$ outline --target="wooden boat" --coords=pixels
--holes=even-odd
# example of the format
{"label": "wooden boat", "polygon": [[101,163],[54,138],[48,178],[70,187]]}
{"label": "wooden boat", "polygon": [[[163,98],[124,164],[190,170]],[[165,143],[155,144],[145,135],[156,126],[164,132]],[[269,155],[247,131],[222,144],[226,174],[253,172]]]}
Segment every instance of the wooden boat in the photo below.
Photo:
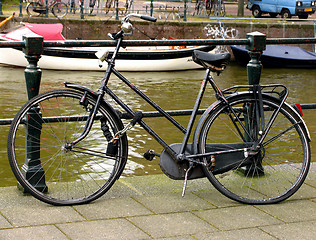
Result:
{"label": "wooden boat", "polygon": [[[260,59],[261,62],[264,67],[275,68],[316,68],[316,53],[310,52],[303,49],[299,47],[292,46],[274,45],[267,45],[265,52],[264,50]],[[250,59],[248,52],[243,46],[230,46],[237,62],[239,64],[243,66],[247,65]]]}
{"label": "wooden boat", "polygon": [[[176,47],[132,47],[122,48],[119,53],[116,63],[116,69],[123,71],[170,71],[196,69],[201,67],[192,61],[192,54],[193,50],[212,51],[216,46],[208,46],[188,47],[182,46]],[[42,56],[39,61],[38,65],[43,69],[64,70],[82,70],[105,71],[106,65],[100,67],[100,62],[94,54],[103,48],[45,48]],[[23,35],[36,34],[44,37],[44,41],[62,41],[66,40],[62,34],[63,24],[38,24],[24,23],[23,25],[7,33],[0,36],[0,41],[21,41]],[[21,49],[4,48],[0,48],[0,64],[23,67],[27,67],[28,63]],[[109,47],[109,50],[114,49]]]}

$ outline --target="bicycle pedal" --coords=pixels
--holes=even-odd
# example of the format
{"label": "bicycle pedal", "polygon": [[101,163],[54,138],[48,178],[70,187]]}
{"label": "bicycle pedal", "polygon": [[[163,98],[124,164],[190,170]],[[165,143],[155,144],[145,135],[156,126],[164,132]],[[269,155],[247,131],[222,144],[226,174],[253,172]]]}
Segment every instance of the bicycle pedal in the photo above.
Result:
{"label": "bicycle pedal", "polygon": [[154,152],[154,151],[150,149],[146,151],[143,156],[144,156],[145,159],[149,161],[152,161],[156,155],[157,156],[160,157],[160,154]]}

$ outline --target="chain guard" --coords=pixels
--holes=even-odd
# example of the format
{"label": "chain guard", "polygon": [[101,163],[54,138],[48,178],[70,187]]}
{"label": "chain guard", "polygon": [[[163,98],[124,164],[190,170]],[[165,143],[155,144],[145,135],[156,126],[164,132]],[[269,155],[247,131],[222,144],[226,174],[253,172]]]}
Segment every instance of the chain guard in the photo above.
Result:
{"label": "chain guard", "polygon": [[[160,158],[159,165],[164,174],[168,176],[170,178],[176,180],[184,180],[186,171],[189,167],[189,163],[186,161],[181,162],[177,163],[165,150],[163,150],[160,156]],[[189,179],[194,179],[201,178],[205,177],[204,173],[202,169],[201,165],[196,165],[190,172],[188,178]],[[179,153],[182,144],[180,143],[174,143],[176,144],[171,144],[170,147],[177,153]],[[185,153],[187,154],[191,154],[192,144],[188,143],[186,149]]]}

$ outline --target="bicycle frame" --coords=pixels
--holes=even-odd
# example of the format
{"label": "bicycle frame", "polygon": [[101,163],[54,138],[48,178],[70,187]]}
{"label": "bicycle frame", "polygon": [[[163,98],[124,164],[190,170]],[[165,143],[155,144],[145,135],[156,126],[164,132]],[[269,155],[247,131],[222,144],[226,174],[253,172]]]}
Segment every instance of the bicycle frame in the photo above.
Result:
{"label": "bicycle frame", "polygon": [[209,80],[209,70],[207,70],[204,78],[201,85],[200,90],[195,103],[187,128],[184,127],[178,122],[168,113],[152,100],[145,94],[125,78],[119,71],[115,69],[115,60],[118,52],[121,46],[123,38],[121,37],[117,40],[117,44],[114,52],[110,60],[107,60],[108,66],[98,92],[98,98],[97,103],[90,116],[87,122],[84,130],[81,136],[70,144],[73,145],[77,143],[87,136],[90,131],[98,109],[101,99],[104,97],[105,93],[115,100],[117,104],[121,106],[131,117],[135,119],[136,113],[123,102],[107,85],[108,82],[112,73],[115,75],[144,100],[158,111],[161,115],[167,119],[177,128],[184,133],[184,136],[181,149],[179,155],[151,128],[142,120],[140,119],[137,121],[140,125],[143,128],[160,144],[161,144],[172,157],[174,160],[179,161],[184,160],[183,155],[189,139],[197,113],[199,109],[202,98],[205,91],[206,85]]}
{"label": "bicycle frame", "polygon": [[[81,136],[73,142],[69,144],[69,148],[79,142],[87,136],[92,126],[98,110],[99,105],[105,94],[108,94],[117,104],[123,108],[132,119],[133,125],[137,123],[151,135],[169,154],[176,162],[180,162],[184,160],[197,164],[206,165],[203,161],[195,160],[197,159],[215,154],[220,154],[233,152],[229,150],[218,152],[211,152],[203,154],[185,154],[185,152],[202,99],[204,95],[207,83],[211,84],[217,98],[228,106],[230,110],[242,127],[241,129],[234,123],[235,126],[244,142],[249,142],[250,136],[249,130],[242,124],[234,109],[232,108],[224,95],[229,89],[221,91],[214,81],[210,73],[211,69],[206,69],[206,72],[201,84],[188,124],[186,128],[173,118],[168,112],[163,109],[124,77],[119,71],[115,69],[115,60],[122,43],[124,33],[122,29],[120,32],[112,36],[112,38],[117,40],[116,47],[110,59],[107,59],[108,66],[97,95],[97,101],[95,107],[91,112],[86,123],[85,128]],[[107,85],[111,75],[112,73],[123,82],[139,96],[160,113],[165,118],[171,122],[175,127],[181,131],[184,135],[179,153],[175,152],[155,131],[142,120],[142,114],[135,112],[122,101]],[[250,139],[255,144],[252,146],[247,148],[247,151],[255,151],[263,141],[277,116],[288,94],[286,87],[279,84],[267,85],[274,87],[280,86],[284,88],[284,92],[280,106],[278,110],[274,112],[267,126],[259,139]],[[262,86],[258,85],[252,86],[238,86],[230,88],[243,88],[248,87],[258,101],[258,109],[262,112],[261,89]],[[114,137],[113,142],[120,134],[124,134],[128,127],[127,127],[122,131],[121,131]],[[245,151],[244,147],[239,149],[235,149],[234,152]],[[257,124],[260,125],[259,121]]]}

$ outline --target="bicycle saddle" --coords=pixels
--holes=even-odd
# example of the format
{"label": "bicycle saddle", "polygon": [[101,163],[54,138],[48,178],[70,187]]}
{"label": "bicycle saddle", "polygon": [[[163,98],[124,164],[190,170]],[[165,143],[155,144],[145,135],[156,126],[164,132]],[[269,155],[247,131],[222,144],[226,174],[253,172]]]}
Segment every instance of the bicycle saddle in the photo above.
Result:
{"label": "bicycle saddle", "polygon": [[225,53],[215,54],[201,51],[197,50],[194,50],[193,55],[192,57],[194,62],[198,64],[203,66],[205,68],[209,68],[211,71],[216,72],[219,74],[224,70],[229,63],[231,57],[230,53]]}

